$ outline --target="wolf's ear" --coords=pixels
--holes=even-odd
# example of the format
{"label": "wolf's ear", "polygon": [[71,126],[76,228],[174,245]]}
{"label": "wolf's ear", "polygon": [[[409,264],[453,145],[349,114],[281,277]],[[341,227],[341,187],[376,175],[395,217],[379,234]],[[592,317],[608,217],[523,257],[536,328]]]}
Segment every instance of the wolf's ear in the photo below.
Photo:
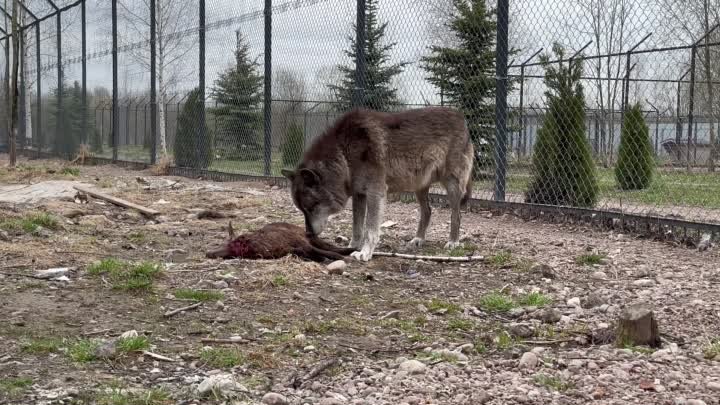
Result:
{"label": "wolf's ear", "polygon": [[292,181],[295,176],[295,172],[291,170],[287,169],[281,169],[281,174],[288,179]]}
{"label": "wolf's ear", "polygon": [[299,171],[299,173],[302,177],[306,186],[310,187],[320,183],[320,178],[316,172],[310,169],[309,169],[304,168]]}

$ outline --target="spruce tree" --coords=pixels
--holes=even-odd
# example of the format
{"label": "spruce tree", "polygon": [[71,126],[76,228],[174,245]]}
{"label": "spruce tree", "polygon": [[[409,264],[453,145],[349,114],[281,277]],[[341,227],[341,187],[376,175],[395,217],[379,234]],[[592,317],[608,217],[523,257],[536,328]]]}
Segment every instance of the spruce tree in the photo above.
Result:
{"label": "spruce tree", "polygon": [[263,76],[259,74],[257,70],[259,65],[256,60],[250,60],[249,46],[238,32],[235,54],[235,65],[224,72],[220,73],[212,88],[211,95],[216,100],[218,107],[210,109],[217,119],[216,149],[225,157],[240,160],[259,160],[263,155],[263,143],[260,135],[263,123],[263,117],[260,105],[263,98]]}
{"label": "spruce tree", "polygon": [[[396,75],[400,74],[408,63],[404,62],[389,64],[391,50],[396,46],[395,42],[383,44],[388,22],[380,23],[378,19],[378,0],[366,0],[365,60],[365,70],[363,98],[361,102],[362,106],[378,110],[387,110],[398,104],[397,90],[391,81]],[[349,66],[337,66],[343,77],[339,85],[332,84],[327,86],[335,95],[338,111],[347,111],[354,106],[353,102],[356,85],[356,69],[357,57],[356,24],[352,23],[352,30],[353,34],[348,37],[350,48],[344,52],[350,58],[351,62]]]}
{"label": "spruce tree", "polygon": [[210,166],[213,156],[212,139],[212,135],[207,125],[201,126],[200,114],[202,108],[205,108],[203,100],[200,99],[200,92],[199,88],[195,88],[189,94],[178,119],[178,128],[173,149],[175,164],[180,167],[187,167],[204,169]]}
{"label": "spruce tree", "polygon": [[[533,156],[533,177],[526,194],[526,201],[530,203],[565,206],[592,207],[597,203],[598,184],[590,147],[585,132],[584,95],[580,79],[582,72],[582,61],[577,59],[550,65],[548,55],[542,55],[541,61],[545,69],[545,83],[548,88],[545,94],[547,99],[548,111],[539,130]],[[562,60],[565,55],[564,49],[556,43],[553,48],[557,60]]]}
{"label": "spruce tree", "polygon": [[615,175],[618,186],[623,190],[639,190],[647,188],[650,184],[652,179],[654,164],[653,151],[648,128],[642,113],[640,105],[636,104],[626,112],[624,117],[618,154],[618,161],[615,170]]}
{"label": "spruce tree", "polygon": [[52,89],[49,101],[49,118],[48,122],[49,128],[55,129],[55,135],[53,145],[53,151],[58,155],[68,159],[72,159],[77,151],[80,143],[91,137],[83,135],[83,120],[86,134],[92,134],[94,130],[93,120],[90,119],[89,112],[83,115],[82,96],[82,88],[76,80],[71,88],[63,82],[63,113],[59,118],[57,101],[58,88]]}
{"label": "spruce tree", "polygon": [[[486,167],[492,164],[495,133],[495,56],[496,22],[494,9],[489,11],[485,0],[453,0],[453,9],[446,27],[454,34],[456,45],[431,46],[429,55],[422,58],[422,66],[429,74],[428,81],[437,87],[444,101],[456,106],[464,112],[476,153],[476,171],[480,167]],[[508,91],[512,90],[513,83],[508,83]],[[516,50],[510,50],[509,55],[515,54]]]}

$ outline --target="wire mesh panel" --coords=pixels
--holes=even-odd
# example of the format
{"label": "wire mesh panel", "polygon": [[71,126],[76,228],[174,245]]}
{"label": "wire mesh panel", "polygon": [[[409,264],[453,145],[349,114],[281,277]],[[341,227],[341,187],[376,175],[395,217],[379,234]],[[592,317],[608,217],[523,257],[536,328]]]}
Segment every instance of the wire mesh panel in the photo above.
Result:
{"label": "wire mesh panel", "polygon": [[[296,166],[304,151],[343,114],[356,106],[393,113],[428,106],[446,106],[462,111],[474,149],[473,194],[477,199],[619,211],[635,214],[679,217],[704,222],[720,223],[720,177],[716,174],[720,125],[720,99],[715,88],[720,84],[720,21],[718,0],[636,2],[628,0],[507,1],[503,0],[259,0],[240,2],[221,0],[146,0],[86,1],[86,19],[81,10],[82,1],[24,1],[41,23],[37,36],[31,14],[25,16],[23,64],[23,107],[28,144],[70,158],[83,143],[97,156],[151,163],[163,158],[178,167],[277,177],[282,169]],[[117,75],[113,77],[113,21],[117,27]],[[75,83],[87,78],[86,92],[77,93]],[[83,65],[83,25],[87,33],[85,57]],[[7,123],[6,103],[0,104],[0,114]],[[58,108],[69,110],[57,123]],[[0,80],[4,80],[5,62],[0,63]],[[112,14],[112,3],[117,5],[116,21]]]}

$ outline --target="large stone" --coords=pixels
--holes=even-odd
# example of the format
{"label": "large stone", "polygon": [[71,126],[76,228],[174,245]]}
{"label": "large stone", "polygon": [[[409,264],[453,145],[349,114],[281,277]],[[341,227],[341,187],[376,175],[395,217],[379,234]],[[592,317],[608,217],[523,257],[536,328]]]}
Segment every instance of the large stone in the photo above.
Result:
{"label": "large stone", "polygon": [[262,399],[262,403],[266,405],[285,405],[289,404],[289,403],[286,397],[282,395],[277,393],[270,392],[265,394]]}
{"label": "large stone", "polygon": [[231,396],[236,392],[248,391],[239,384],[231,374],[222,373],[220,374],[211,375],[200,383],[197,389],[198,393],[202,396],[211,394],[220,397],[226,397]]}
{"label": "large stone", "polygon": [[406,360],[399,365],[399,370],[407,372],[409,374],[423,374],[426,369],[426,365],[420,361],[414,360]]}
{"label": "large stone", "polygon": [[532,352],[526,352],[521,356],[519,363],[519,368],[524,369],[533,369],[537,367],[539,360],[536,354]]}

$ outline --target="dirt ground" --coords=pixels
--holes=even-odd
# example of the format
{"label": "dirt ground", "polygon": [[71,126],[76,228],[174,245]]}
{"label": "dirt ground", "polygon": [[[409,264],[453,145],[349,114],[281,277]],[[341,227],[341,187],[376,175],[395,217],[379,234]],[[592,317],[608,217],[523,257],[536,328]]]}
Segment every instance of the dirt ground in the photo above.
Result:
{"label": "dirt ground", "polygon": [[[55,180],[82,182],[98,190],[161,211],[156,219],[94,198],[78,199],[73,195],[22,204],[0,202],[0,404],[395,404],[720,404],[720,255],[716,246],[705,251],[576,226],[532,222],[488,212],[462,214],[463,248],[452,255],[483,255],[486,260],[467,263],[445,263],[377,257],[364,264],[349,258],[342,274],[330,274],[326,266],[289,257],[275,261],[209,260],[203,254],[226,240],[228,220],[238,233],[278,220],[303,225],[302,217],[292,204],[288,190],[257,183],[216,182],[164,176],[110,166],[68,166],[57,160],[22,160],[20,169],[7,170],[7,156],[0,155],[0,186]],[[662,339],[660,349],[615,340],[613,330],[624,307],[643,302],[654,310]],[[418,212],[415,203],[388,203],[380,250],[406,252],[404,244],[414,236]],[[449,211],[435,207],[424,254],[441,254],[449,231]],[[332,222],[324,238],[350,237],[351,214],[349,208]],[[59,268],[60,279],[44,278],[40,271]],[[223,218],[197,218],[203,209],[220,213]],[[193,308],[166,317],[166,312],[189,306]]]}

